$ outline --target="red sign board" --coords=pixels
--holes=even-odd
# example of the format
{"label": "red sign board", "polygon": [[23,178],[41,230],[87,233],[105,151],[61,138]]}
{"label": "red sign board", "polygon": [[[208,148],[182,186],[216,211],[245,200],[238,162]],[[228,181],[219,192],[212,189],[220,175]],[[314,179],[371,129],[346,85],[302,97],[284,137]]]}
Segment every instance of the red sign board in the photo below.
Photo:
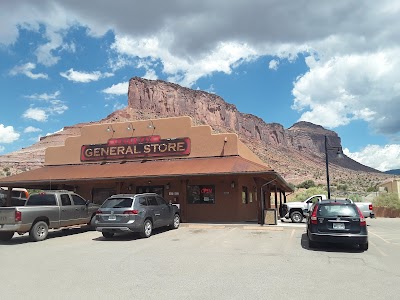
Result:
{"label": "red sign board", "polygon": [[116,138],[108,140],[107,144],[102,144],[82,145],[81,150],[81,161],[93,161],[108,160],[129,159],[151,157],[174,156],[180,156],[189,155],[191,143],[190,138],[162,139],[158,136],[144,136],[142,137]]}

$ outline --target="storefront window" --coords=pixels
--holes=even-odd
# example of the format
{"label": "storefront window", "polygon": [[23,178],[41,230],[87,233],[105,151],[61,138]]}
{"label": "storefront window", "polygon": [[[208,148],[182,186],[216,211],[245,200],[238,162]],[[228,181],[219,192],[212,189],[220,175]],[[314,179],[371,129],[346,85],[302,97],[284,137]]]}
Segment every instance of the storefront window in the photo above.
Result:
{"label": "storefront window", "polygon": [[242,189],[242,202],[243,204],[247,204],[248,202],[248,190],[246,186],[243,186]]}
{"label": "storefront window", "polygon": [[187,195],[188,203],[191,204],[214,204],[215,202],[215,186],[213,185],[192,185],[187,187]]}
{"label": "storefront window", "polygon": [[93,188],[92,193],[92,199],[93,203],[101,205],[106,199],[112,195],[116,194],[116,190],[112,188]]}
{"label": "storefront window", "polygon": [[164,186],[137,186],[136,191],[136,193],[155,193],[163,197],[164,197]]}

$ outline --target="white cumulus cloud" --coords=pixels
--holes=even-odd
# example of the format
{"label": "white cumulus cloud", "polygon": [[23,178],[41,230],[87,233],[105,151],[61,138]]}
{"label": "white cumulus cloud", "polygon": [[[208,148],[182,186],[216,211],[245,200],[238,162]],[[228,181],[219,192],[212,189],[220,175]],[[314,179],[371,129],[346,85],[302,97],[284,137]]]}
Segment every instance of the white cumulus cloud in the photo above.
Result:
{"label": "white cumulus cloud", "polygon": [[346,148],[343,150],[344,154],[360,163],[371,167],[381,171],[385,171],[393,169],[400,169],[400,144],[393,144],[391,145],[382,146],[376,145],[369,145],[362,149],[361,151],[352,153]]}
{"label": "white cumulus cloud", "polygon": [[43,131],[41,129],[31,126],[29,126],[24,129],[24,133],[31,133]]}
{"label": "white cumulus cloud", "polygon": [[48,115],[44,109],[38,108],[29,108],[23,113],[23,117],[27,119],[31,119],[39,122],[43,122],[47,121],[48,117]]}
{"label": "white cumulus cloud", "polygon": [[370,53],[339,56],[323,60],[317,60],[311,57],[307,60],[310,70],[305,74],[297,79],[292,92],[295,98],[293,108],[303,113],[300,120],[309,121],[330,128],[346,125],[355,120],[362,120],[369,123],[377,132],[389,135],[400,131],[400,119],[397,114],[400,109],[400,85],[398,80],[400,73],[400,48]]}
{"label": "white cumulus cloud", "polygon": [[89,73],[90,72],[84,72],[76,71],[72,68],[68,70],[69,71],[59,73],[61,76],[71,81],[77,82],[86,83],[93,81],[97,81],[102,78],[105,78],[113,76],[113,74],[108,72],[104,73],[97,71]]}
{"label": "white cumulus cloud", "polygon": [[4,124],[0,124],[0,143],[12,143],[17,140],[19,139],[20,135],[18,132],[17,133],[13,127],[14,126],[5,126]]}
{"label": "white cumulus cloud", "polygon": [[61,94],[60,91],[57,91],[52,94],[42,93],[44,94],[36,94],[25,96],[26,98],[36,100],[40,100],[47,101],[57,99],[60,95]]}
{"label": "white cumulus cloud", "polygon": [[102,90],[102,92],[107,94],[114,95],[127,95],[128,92],[129,82],[121,82],[123,83],[114,84],[110,87]]}
{"label": "white cumulus cloud", "polygon": [[10,71],[10,75],[15,76],[21,74],[25,75],[30,78],[33,79],[38,79],[42,78],[43,79],[47,79],[48,77],[48,75],[43,73],[37,73],[35,74],[31,71],[34,70],[36,68],[36,64],[32,63],[27,63],[23,65],[16,66]]}
{"label": "white cumulus cloud", "polygon": [[271,60],[269,63],[269,69],[276,70],[277,70],[279,65],[279,61],[277,60]]}
{"label": "white cumulus cloud", "polygon": [[32,100],[36,100],[44,102],[46,106],[36,107],[32,105],[24,112],[23,117],[27,119],[31,119],[39,122],[43,122],[47,121],[50,115],[60,115],[64,113],[68,108],[64,101],[58,99],[61,94],[60,90],[53,93],[46,93],[29,95],[24,97]]}

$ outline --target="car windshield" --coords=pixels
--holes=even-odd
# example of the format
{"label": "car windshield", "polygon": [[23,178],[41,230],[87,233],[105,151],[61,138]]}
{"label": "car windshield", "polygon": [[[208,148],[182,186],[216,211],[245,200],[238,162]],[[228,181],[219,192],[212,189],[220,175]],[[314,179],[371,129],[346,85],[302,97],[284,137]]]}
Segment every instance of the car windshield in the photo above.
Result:
{"label": "car windshield", "polygon": [[353,205],[348,205],[332,204],[329,204],[325,205],[320,205],[318,209],[318,214],[316,215],[323,217],[359,217],[358,213],[356,209]]}
{"label": "car windshield", "polygon": [[108,199],[103,203],[101,207],[104,208],[128,208],[132,206],[133,199],[129,198],[111,198],[113,199]]}

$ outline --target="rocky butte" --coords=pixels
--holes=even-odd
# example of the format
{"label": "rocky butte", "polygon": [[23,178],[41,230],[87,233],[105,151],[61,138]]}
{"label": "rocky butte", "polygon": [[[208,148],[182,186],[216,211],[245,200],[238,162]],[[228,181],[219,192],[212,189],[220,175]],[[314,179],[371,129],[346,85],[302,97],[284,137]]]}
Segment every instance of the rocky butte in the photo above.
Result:
{"label": "rocky butte", "polygon": [[[209,124],[215,132],[235,132],[243,142],[263,160],[275,170],[279,172],[287,181],[296,184],[307,179],[325,183],[325,168],[324,135],[328,136],[330,145],[341,146],[341,139],[334,131],[326,130],[321,126],[306,122],[299,122],[287,129],[276,123],[266,123],[261,119],[253,115],[239,112],[235,106],[226,102],[219,96],[202,91],[194,90],[171,83],[159,80],[150,80],[134,77],[129,81],[128,100],[127,107],[116,111],[100,121],[95,121],[90,123],[107,123],[187,115],[192,117],[195,124]],[[67,137],[79,134],[79,130],[85,123],[65,127],[59,132],[41,138],[39,142],[31,146],[0,157],[0,166],[4,173],[12,174],[42,166],[44,159],[44,151],[46,147],[62,145]],[[372,186],[389,176],[363,165],[347,157],[339,160],[335,158],[335,153],[329,153],[331,184],[352,183],[361,189]]]}

